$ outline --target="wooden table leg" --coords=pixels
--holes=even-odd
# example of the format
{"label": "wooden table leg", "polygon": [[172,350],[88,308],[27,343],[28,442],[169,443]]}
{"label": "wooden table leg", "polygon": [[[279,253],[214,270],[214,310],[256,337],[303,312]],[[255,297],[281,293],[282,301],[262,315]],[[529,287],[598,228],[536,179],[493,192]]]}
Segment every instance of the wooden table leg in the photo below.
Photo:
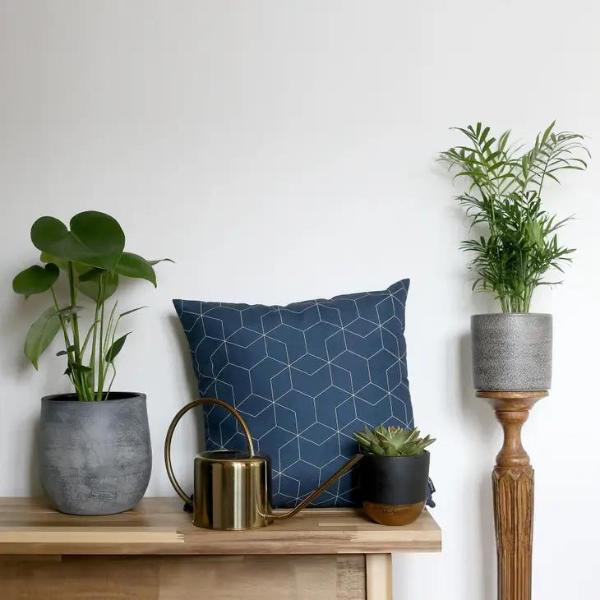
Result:
{"label": "wooden table leg", "polygon": [[392,556],[389,552],[385,554],[366,554],[366,600],[392,600]]}
{"label": "wooden table leg", "polygon": [[478,392],[478,396],[491,399],[495,410],[496,416],[504,430],[504,443],[496,459],[496,465],[492,474],[498,567],[498,600],[531,600],[533,518],[534,502],[534,472],[528,456],[521,443],[521,429],[528,416],[531,408],[537,400],[547,395],[546,390],[537,392]]}

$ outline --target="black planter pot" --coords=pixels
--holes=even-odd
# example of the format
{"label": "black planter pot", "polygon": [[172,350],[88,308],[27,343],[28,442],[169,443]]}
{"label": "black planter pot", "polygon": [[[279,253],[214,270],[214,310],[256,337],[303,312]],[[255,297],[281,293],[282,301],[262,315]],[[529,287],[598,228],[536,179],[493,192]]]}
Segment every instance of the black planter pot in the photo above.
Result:
{"label": "black planter pot", "polygon": [[125,511],[134,507],[142,498],[148,485],[151,471],[152,459],[145,395],[136,393],[111,392],[107,400],[94,402],[82,402],[73,394],[49,396],[42,399],[38,450],[40,475],[42,486],[52,505],[61,512],[78,515],[106,515]]}
{"label": "black planter pot", "polygon": [[365,455],[360,462],[360,488],[364,511],[368,517],[378,523],[386,525],[403,525],[413,522],[421,514],[427,498],[430,457],[429,452],[425,451],[419,456],[394,456]]}

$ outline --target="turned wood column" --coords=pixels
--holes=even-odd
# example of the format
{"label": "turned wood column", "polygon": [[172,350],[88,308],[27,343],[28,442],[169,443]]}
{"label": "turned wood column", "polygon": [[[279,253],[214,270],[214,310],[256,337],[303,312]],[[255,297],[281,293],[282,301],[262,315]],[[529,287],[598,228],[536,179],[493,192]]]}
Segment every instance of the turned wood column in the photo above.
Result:
{"label": "turned wood column", "polygon": [[496,458],[496,465],[492,474],[498,569],[498,600],[531,600],[532,549],[534,500],[534,472],[528,456],[521,443],[521,427],[528,417],[531,407],[541,398],[547,395],[547,391],[525,392],[495,391],[480,391],[476,395],[490,400],[495,410],[496,416],[504,430],[504,443]]}

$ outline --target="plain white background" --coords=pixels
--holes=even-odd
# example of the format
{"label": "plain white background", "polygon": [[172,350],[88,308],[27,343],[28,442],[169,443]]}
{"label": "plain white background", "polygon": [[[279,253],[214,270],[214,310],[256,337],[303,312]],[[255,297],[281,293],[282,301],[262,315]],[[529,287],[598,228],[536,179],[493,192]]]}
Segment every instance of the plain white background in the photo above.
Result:
{"label": "plain white background", "polygon": [[[120,293],[122,308],[149,304],[151,308],[130,318],[134,332],[120,358],[117,388],[147,392],[155,462],[148,495],[172,495],[160,458],[162,442],[170,417],[194,395],[188,356],[169,300],[173,297],[276,303],[381,288],[405,276],[411,277],[407,332],[411,386],[418,425],[435,436],[432,471],[438,490],[435,515],[445,530],[442,555],[395,556],[396,596],[409,599],[490,600],[495,597],[495,559],[489,474],[501,438],[491,410],[472,393],[469,368],[469,314],[494,309],[492,302],[472,294],[459,241],[467,234],[465,221],[453,200],[454,187],[435,155],[460,139],[447,128],[483,119],[497,129],[513,128],[516,138],[526,140],[556,117],[563,128],[586,133],[593,153],[600,135],[599,6],[595,1],[439,1],[212,0],[49,1],[0,0],[0,496],[39,493],[33,449],[41,395],[67,390],[61,360],[47,353],[37,374],[21,355],[27,325],[45,306],[45,300],[16,298],[9,286],[14,274],[37,259],[28,234],[33,219],[46,213],[66,220],[83,209],[99,209],[117,216],[126,231],[128,249],[152,258],[172,257],[177,263],[160,265],[158,290],[141,281]],[[596,161],[588,173],[570,175],[547,195],[549,207],[563,215],[576,214],[562,238],[579,250],[562,287],[545,288],[534,296],[534,310],[555,314],[555,374],[552,395],[537,406],[525,430],[525,442],[536,468],[534,595],[537,599],[591,598],[597,595],[599,471],[597,390],[600,286],[599,275],[600,165]],[[191,418],[176,441],[176,468],[188,482],[198,435]]]}

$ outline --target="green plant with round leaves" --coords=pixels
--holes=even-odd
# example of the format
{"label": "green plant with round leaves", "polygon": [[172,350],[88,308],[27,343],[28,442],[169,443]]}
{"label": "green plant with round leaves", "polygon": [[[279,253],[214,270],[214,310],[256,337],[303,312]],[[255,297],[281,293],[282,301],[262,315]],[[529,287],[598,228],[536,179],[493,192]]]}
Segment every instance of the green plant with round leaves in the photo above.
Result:
{"label": "green plant with round leaves", "polygon": [[[119,313],[117,301],[110,300],[116,291],[121,277],[143,279],[156,286],[155,264],[171,259],[147,260],[136,254],[124,251],[125,235],[119,223],[112,216],[96,211],[86,211],[76,215],[70,220],[69,227],[54,217],[44,216],[35,221],[31,229],[31,240],[40,253],[41,265],[34,265],[20,272],[13,280],[13,291],[26,297],[36,294],[48,293],[52,303],[30,327],[25,340],[25,354],[36,369],[41,356],[57,335],[61,332],[65,348],[56,354],[66,357],[67,365],[65,372],[73,385],[80,401],[99,401],[107,398],[116,375],[115,359],[123,347],[130,332],[117,336],[121,319],[143,307],[139,307]],[[79,302],[83,296],[93,301],[88,324],[84,328],[80,318],[87,311]]]}
{"label": "green plant with round leaves", "polygon": [[354,433],[354,436],[364,454],[371,454],[383,456],[417,456],[422,454],[428,446],[432,444],[435,440],[428,435],[422,438],[419,430],[415,428],[410,429],[392,426],[385,426],[381,425],[371,429],[365,427],[365,431]]}
{"label": "green plant with round leaves", "polygon": [[479,123],[465,128],[455,128],[466,137],[466,143],[449,149],[441,154],[441,159],[456,171],[456,177],[466,178],[470,182],[466,191],[457,198],[471,222],[471,228],[482,228],[482,234],[462,243],[461,248],[474,256],[469,268],[476,274],[473,289],[493,293],[500,303],[503,312],[529,312],[533,293],[538,286],[556,283],[545,279],[547,272],[555,269],[562,272],[564,265],[570,261],[574,249],[559,245],[557,232],[570,218],[559,220],[542,208],[542,195],[547,181],[559,182],[559,175],[568,170],[583,170],[587,168],[588,149],[583,145],[583,136],[576,133],[555,131],[555,122],[538,134],[532,147],[526,150],[510,144],[511,131],[507,131],[498,136],[492,134],[490,128]]}

